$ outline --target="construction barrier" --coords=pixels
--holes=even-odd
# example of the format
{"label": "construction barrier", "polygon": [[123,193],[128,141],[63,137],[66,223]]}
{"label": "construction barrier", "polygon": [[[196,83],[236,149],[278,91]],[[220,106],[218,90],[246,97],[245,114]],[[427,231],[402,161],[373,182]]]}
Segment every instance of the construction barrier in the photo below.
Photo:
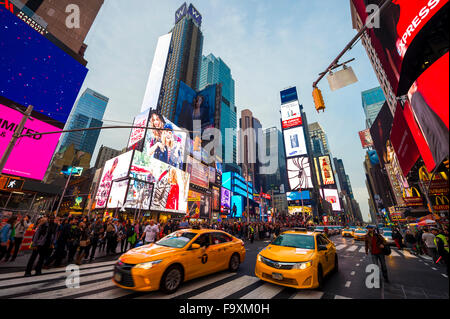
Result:
{"label": "construction barrier", "polygon": [[30,246],[34,235],[35,234],[35,230],[33,230],[33,226],[35,225],[30,225],[30,226],[26,231],[24,234],[24,236],[23,240],[21,244],[20,251],[23,251],[30,250]]}

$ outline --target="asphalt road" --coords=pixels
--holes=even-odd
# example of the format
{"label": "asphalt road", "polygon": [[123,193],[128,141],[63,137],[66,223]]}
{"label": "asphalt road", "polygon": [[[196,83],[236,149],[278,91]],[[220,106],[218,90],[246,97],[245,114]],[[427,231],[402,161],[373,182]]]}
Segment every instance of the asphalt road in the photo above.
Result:
{"label": "asphalt road", "polygon": [[67,288],[66,284],[67,274],[65,268],[44,270],[43,275],[24,278],[23,271],[13,268],[4,269],[0,275],[0,298],[39,299],[112,299],[116,298],[157,299],[275,299],[428,299],[449,299],[449,284],[444,265],[435,265],[428,257],[417,257],[406,252],[393,248],[393,254],[386,258],[390,283],[381,283],[379,288],[367,288],[366,283],[367,274],[366,267],[371,264],[371,258],[364,253],[364,243],[336,235],[331,237],[338,251],[339,261],[339,272],[325,278],[323,290],[297,290],[264,282],[255,277],[254,270],[257,254],[270,242],[264,241],[246,242],[247,257],[236,274],[226,271],[211,275],[184,283],[174,295],[166,295],[160,292],[138,293],[116,287],[111,281],[113,265],[118,256],[98,259],[92,263],[82,265],[80,269],[80,288]]}

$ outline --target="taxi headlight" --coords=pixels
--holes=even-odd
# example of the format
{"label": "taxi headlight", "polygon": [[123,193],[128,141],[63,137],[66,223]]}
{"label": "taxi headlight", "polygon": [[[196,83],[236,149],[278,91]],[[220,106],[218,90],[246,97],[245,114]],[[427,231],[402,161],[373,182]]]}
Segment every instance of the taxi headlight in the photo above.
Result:
{"label": "taxi headlight", "polygon": [[297,263],[294,265],[292,269],[296,269],[303,270],[308,268],[312,266],[312,261],[306,261],[308,262]]}
{"label": "taxi headlight", "polygon": [[155,261],[154,261],[143,263],[138,264],[134,266],[134,268],[143,269],[150,269],[154,266],[162,262],[162,260],[157,260]]}
{"label": "taxi headlight", "polygon": [[260,254],[257,255],[257,260],[258,262],[262,262],[262,258]]}

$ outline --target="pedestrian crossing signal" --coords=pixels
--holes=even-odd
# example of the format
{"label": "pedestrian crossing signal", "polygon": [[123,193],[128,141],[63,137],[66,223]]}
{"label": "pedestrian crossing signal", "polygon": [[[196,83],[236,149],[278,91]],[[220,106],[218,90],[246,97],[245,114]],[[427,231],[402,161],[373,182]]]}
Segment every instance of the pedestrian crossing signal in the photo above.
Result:
{"label": "pedestrian crossing signal", "polygon": [[313,92],[313,97],[315,105],[317,112],[324,111],[325,109],[324,101],[320,89],[316,87],[314,87]]}

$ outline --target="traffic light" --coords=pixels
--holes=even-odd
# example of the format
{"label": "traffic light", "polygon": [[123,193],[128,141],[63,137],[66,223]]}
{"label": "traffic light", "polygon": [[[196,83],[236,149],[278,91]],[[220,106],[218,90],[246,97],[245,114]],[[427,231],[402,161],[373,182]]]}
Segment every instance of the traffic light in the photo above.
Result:
{"label": "traffic light", "polygon": [[325,110],[325,106],[321,91],[320,90],[319,88],[315,87],[314,86],[313,93],[313,97],[315,105],[317,112],[323,111]]}

